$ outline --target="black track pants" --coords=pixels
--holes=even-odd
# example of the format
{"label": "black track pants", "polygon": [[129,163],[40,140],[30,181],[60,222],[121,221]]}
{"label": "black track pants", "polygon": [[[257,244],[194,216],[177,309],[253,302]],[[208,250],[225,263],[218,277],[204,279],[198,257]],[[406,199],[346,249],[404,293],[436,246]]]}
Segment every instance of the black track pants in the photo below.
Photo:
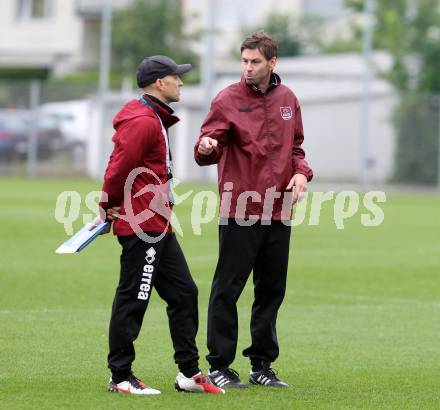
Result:
{"label": "black track pants", "polygon": [[122,246],[120,279],[114,299],[109,329],[109,345],[108,366],[111,370],[114,379],[124,379],[131,370],[131,365],[135,358],[134,342],[140,331],[144,315],[150,299],[153,285],[160,297],[167,302],[167,311],[171,336],[175,352],[174,358],[180,369],[198,368],[198,353],[195,341],[198,328],[198,309],[197,304],[198,290],[193,280],[179,244],[174,234],[167,234],[158,243],[146,243],[135,235],[117,237]]}
{"label": "black track pants", "polygon": [[278,221],[272,221],[271,225],[263,225],[259,222],[251,226],[240,226],[233,220],[229,220],[227,225],[219,225],[219,257],[212,285],[208,311],[208,334],[207,343],[209,352],[207,358],[212,369],[221,369],[229,366],[234,360],[236,352],[238,333],[238,324],[236,303],[246,283],[251,271],[253,270],[254,294],[254,302],[252,306],[251,329],[251,346],[243,351],[243,355],[254,361],[258,360],[272,362],[280,355],[276,332],[276,321],[278,310],[285,296],[290,236],[291,228]]}

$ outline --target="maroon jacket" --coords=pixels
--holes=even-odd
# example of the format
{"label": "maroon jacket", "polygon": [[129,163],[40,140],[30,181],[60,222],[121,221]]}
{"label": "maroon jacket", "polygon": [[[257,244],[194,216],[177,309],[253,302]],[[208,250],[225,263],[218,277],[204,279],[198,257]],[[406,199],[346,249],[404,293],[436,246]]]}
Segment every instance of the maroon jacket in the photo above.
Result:
{"label": "maroon jacket", "polygon": [[[296,97],[292,91],[282,84],[279,76],[273,73],[269,87],[265,94],[247,84],[243,78],[240,83],[234,84],[221,91],[212,102],[210,111],[202,126],[200,136],[194,148],[196,162],[201,166],[218,163],[218,179],[221,202],[220,216],[228,218],[251,218],[280,220],[290,218],[291,206],[287,216],[281,213],[284,194],[278,199],[274,194],[273,213],[262,210],[267,189],[272,188],[278,192],[283,193],[292,176],[297,173],[304,174],[310,182],[313,176],[312,171],[305,160],[305,153],[301,147],[304,137],[300,106]],[[206,136],[218,140],[218,145],[210,155],[205,156],[198,153],[199,140]],[[252,198],[248,198],[245,213],[237,211],[237,200],[243,191],[256,191]],[[226,190],[232,192],[230,208],[228,204],[230,194],[223,196]],[[243,193],[242,199],[249,196]]]}
{"label": "maroon jacket", "polygon": [[[122,217],[114,222],[113,230],[116,235],[130,235],[136,232],[170,232],[171,228],[169,222],[171,213],[168,201],[168,191],[166,165],[166,146],[159,119],[154,111],[137,100],[132,100],[125,105],[114,118],[113,125],[116,132],[113,138],[114,145],[104,177],[103,191],[108,195],[108,202],[101,201],[99,205],[105,210],[114,206],[122,206],[120,213]],[[147,97],[159,111],[166,130],[180,120],[173,115],[173,110],[153,97]],[[137,175],[126,199],[131,198],[132,212],[128,212],[128,216],[124,201],[124,185],[131,171],[139,167],[143,167],[147,169]],[[143,216],[138,219],[133,217],[141,213],[144,212]],[[146,191],[137,196],[141,190]],[[131,222],[131,227],[128,218]]]}

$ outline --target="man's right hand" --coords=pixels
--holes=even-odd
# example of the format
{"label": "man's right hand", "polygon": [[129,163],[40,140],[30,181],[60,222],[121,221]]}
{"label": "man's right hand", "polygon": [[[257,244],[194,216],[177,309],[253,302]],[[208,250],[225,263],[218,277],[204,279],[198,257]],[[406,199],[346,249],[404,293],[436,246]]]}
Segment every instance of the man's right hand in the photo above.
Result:
{"label": "man's right hand", "polygon": [[210,155],[215,147],[218,145],[218,141],[215,139],[208,137],[203,137],[200,142],[198,148],[198,153],[202,155]]}

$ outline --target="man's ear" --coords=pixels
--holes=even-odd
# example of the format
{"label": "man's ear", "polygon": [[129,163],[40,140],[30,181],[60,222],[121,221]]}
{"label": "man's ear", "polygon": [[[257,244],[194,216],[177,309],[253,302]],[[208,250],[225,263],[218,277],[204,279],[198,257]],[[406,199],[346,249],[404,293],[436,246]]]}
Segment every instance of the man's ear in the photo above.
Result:
{"label": "man's ear", "polygon": [[276,65],[277,61],[277,57],[273,56],[275,57],[272,57],[269,61],[269,65],[271,70],[273,71]]}
{"label": "man's ear", "polygon": [[162,91],[164,86],[164,82],[163,79],[160,78],[156,80],[155,83],[156,88],[160,91]]}

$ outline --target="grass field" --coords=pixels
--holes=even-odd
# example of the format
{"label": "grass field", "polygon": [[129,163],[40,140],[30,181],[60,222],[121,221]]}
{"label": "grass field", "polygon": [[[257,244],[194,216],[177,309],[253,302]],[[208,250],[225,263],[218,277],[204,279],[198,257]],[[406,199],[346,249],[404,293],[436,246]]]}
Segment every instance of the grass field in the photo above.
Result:
{"label": "grass field", "polygon": [[[79,255],[55,255],[53,251],[65,238],[63,227],[53,219],[57,195],[64,190],[78,190],[82,195],[100,188],[100,184],[85,180],[23,180],[2,178],[0,185],[0,409],[113,409],[138,408],[161,409],[269,409],[440,408],[440,196],[390,195],[384,207],[385,221],[379,228],[361,227],[359,214],[352,218],[343,230],[335,229],[331,202],[324,206],[319,226],[302,225],[294,229],[286,299],[279,314],[278,333],[281,347],[280,358],[274,365],[282,378],[293,387],[282,391],[256,387],[240,391],[230,391],[223,397],[176,393],[173,387],[176,368],[173,362],[164,302],[154,295],[146,316],[137,347],[136,373],[163,393],[159,397],[130,397],[107,393],[106,386],[109,374],[106,368],[107,330],[111,303],[118,276],[119,247],[112,235],[105,235]],[[198,338],[202,368],[206,369],[205,353],[206,314],[210,283],[217,256],[216,222],[203,227],[201,238],[190,233],[188,216],[190,202],[185,202],[177,211],[186,234],[181,242],[199,289],[200,328]],[[252,288],[248,285],[239,302],[240,328],[237,358],[233,365],[245,378],[250,368],[240,352],[249,342],[249,324]]]}

